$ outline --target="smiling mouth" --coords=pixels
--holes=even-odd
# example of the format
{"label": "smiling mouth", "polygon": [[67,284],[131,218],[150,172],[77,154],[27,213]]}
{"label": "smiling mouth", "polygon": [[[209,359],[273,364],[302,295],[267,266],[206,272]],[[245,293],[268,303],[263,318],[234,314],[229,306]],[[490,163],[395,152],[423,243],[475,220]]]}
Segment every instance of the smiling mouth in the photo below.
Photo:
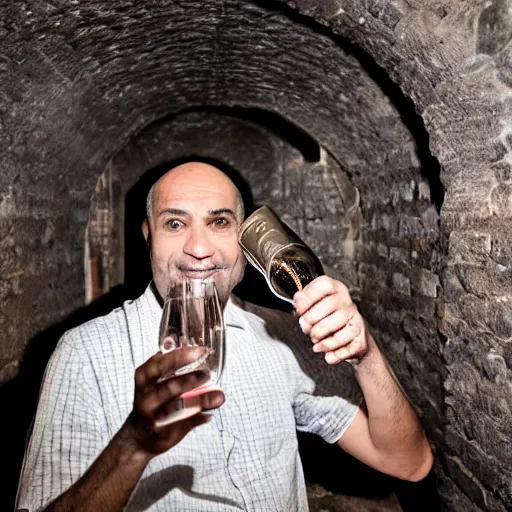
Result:
{"label": "smiling mouth", "polygon": [[186,276],[186,277],[198,279],[204,279],[209,277],[220,270],[219,268],[212,268],[208,269],[181,269],[182,274]]}

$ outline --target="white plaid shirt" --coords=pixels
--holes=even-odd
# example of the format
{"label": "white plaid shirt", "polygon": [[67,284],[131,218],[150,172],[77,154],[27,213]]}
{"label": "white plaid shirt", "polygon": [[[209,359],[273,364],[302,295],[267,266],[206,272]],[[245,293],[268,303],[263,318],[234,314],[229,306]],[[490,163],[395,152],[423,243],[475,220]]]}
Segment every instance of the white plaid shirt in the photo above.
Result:
{"label": "white plaid shirt", "polygon": [[[321,354],[312,353],[310,340],[303,335],[296,320],[291,315],[243,303],[234,297],[226,305],[226,359],[221,384],[226,396],[226,403],[213,413],[213,420],[193,430],[175,447],[150,461],[133,492],[126,510],[179,511],[308,511],[304,478],[298,450],[296,429],[320,435],[328,442],[334,443],[342,436],[357,412],[361,394],[349,366],[345,364],[327,366]],[[158,330],[162,310],[149,286],[144,295],[105,315],[68,332],[62,338],[47,367],[29,446],[26,454],[18,493],[17,510],[39,511],[78,480],[121,427],[132,408],[134,392],[134,370],[158,351]]]}

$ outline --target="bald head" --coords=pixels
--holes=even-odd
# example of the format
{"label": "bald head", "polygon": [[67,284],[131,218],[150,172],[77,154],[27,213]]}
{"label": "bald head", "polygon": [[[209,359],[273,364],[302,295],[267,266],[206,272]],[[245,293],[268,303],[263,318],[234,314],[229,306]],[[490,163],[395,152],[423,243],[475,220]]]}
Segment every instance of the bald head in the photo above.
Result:
{"label": "bald head", "polygon": [[236,197],[236,210],[235,212],[238,223],[242,223],[245,215],[243,199],[238,189],[229,177],[217,168],[211,165],[201,162],[187,162],[176,167],[170,170],[162,176],[152,186],[148,194],[146,204],[146,215],[150,225],[153,216],[157,197],[160,189],[181,183],[185,180],[200,184],[205,183],[211,184],[212,187],[219,187],[223,189],[227,188],[232,189]]}
{"label": "bald head", "polygon": [[147,203],[147,219],[143,222],[142,230],[149,247],[154,282],[161,297],[165,297],[171,284],[191,279],[213,279],[217,287],[222,303],[225,304],[232,290],[242,279],[245,266],[245,259],[237,237],[239,226],[243,220],[244,212],[241,194],[230,178],[218,169],[208,164],[197,162],[189,162],[170,170],[157,181],[149,193]]}

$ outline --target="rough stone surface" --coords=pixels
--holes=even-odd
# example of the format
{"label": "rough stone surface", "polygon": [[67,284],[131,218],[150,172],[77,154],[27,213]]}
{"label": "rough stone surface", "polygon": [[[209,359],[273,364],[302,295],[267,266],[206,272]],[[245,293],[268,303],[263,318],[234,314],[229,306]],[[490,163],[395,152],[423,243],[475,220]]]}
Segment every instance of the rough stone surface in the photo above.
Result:
{"label": "rough stone surface", "polygon": [[[43,362],[61,331],[85,316],[68,316],[84,305],[84,259],[85,233],[95,187],[108,165],[113,165],[126,192],[146,170],[173,158],[198,153],[216,157],[241,170],[259,201],[269,202],[346,281],[421,416],[439,458],[436,473],[446,511],[512,510],[512,291],[512,177],[512,127],[511,123],[512,37],[509,0],[451,2],[447,0],[393,1],[237,0],[126,2],[122,0],[77,2],[32,0],[0,3],[0,325],[4,337],[0,354],[0,406],[6,411],[21,398],[34,399],[41,370],[30,365],[31,358]],[[4,484],[13,494],[25,429],[30,421],[30,412],[0,429],[2,439],[13,439],[7,460],[14,476]],[[273,112],[307,133],[290,141],[276,123],[255,114],[255,109]],[[174,115],[174,124],[152,124]],[[166,129],[173,141],[161,143]]]}
{"label": "rough stone surface", "polygon": [[333,512],[337,511],[350,512],[402,512],[402,508],[398,502],[395,496],[391,496],[377,499],[371,499],[363,497],[341,495],[327,491],[317,484],[310,484],[308,487],[308,497],[310,512]]}

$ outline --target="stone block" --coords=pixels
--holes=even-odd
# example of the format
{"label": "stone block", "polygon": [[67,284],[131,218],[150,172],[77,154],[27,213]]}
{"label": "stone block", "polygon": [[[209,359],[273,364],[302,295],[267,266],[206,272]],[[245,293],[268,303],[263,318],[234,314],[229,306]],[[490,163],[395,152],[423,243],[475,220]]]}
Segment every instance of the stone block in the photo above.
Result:
{"label": "stone block", "polygon": [[[483,298],[470,294],[463,294],[458,298],[457,303],[452,306],[458,308],[458,312],[459,318],[464,320],[471,328],[483,331],[489,340],[489,330],[497,339],[510,339],[512,335],[512,301],[503,301],[502,297],[496,298]],[[498,343],[502,346],[506,346],[507,344]]]}
{"label": "stone block", "polygon": [[421,214],[421,221],[422,221],[424,237],[430,241],[437,241],[439,237],[439,214],[437,210],[434,205],[429,205]]}
{"label": "stone block", "polygon": [[386,243],[388,246],[390,240],[395,238],[397,233],[398,219],[386,213],[383,213],[375,210],[371,217],[371,221],[364,226],[363,230],[365,230],[368,238]]}
{"label": "stone block", "polygon": [[475,504],[483,510],[500,511],[505,511],[504,507],[496,500],[474,476],[470,470],[464,465],[458,457],[454,456],[448,456],[445,459],[447,473],[457,484],[472,501]]}
{"label": "stone block", "polygon": [[388,259],[389,254],[389,250],[388,246],[382,243],[378,243],[377,246],[377,252],[380,257],[384,259]]}
{"label": "stone block", "polygon": [[[487,354],[483,364],[488,378],[498,385],[504,385],[508,383],[512,384],[512,370],[509,369],[503,355],[499,354],[495,349],[491,349]],[[511,423],[512,423],[512,413],[509,411]]]}
{"label": "stone block", "polygon": [[430,185],[427,181],[421,180],[418,185],[418,189],[419,199],[422,200],[429,201],[431,200]]}
{"label": "stone block", "polygon": [[[398,355],[391,358],[395,370],[407,392],[417,405],[422,407],[427,412],[429,412],[431,419],[433,415],[436,418],[435,425],[442,428],[443,424],[442,419],[444,415],[443,411],[444,407],[442,380],[437,372],[430,369],[426,365],[415,367],[409,367],[408,372],[398,370],[403,366],[404,358]],[[421,357],[408,355],[413,351],[407,350],[405,358],[408,364],[419,359]]]}
{"label": "stone block", "polygon": [[512,185],[504,183],[500,183],[494,187],[490,194],[490,205],[491,213],[502,218],[512,218]]}
{"label": "stone block", "polygon": [[384,229],[390,233],[391,234],[392,234],[396,233],[397,229],[397,223],[396,218],[385,213],[384,213],[379,216],[379,219],[378,226]]}
{"label": "stone block", "polygon": [[486,5],[482,11],[478,20],[478,26],[476,44],[476,52],[493,56],[498,53],[505,47],[512,37],[512,20],[510,20],[509,12],[506,8],[507,4],[498,3]]}
{"label": "stone block", "polygon": [[[450,377],[446,379],[444,385],[447,393],[445,399],[448,423],[457,431],[463,433],[466,438],[474,440],[483,451],[494,458],[505,467],[512,467],[512,446],[510,442],[512,426],[510,411],[510,404],[509,389],[500,390],[490,383],[485,384],[485,379],[479,378],[479,374],[467,364],[458,364],[465,367],[464,371],[452,372]],[[472,376],[473,380],[469,380]]]}
{"label": "stone block", "polygon": [[20,361],[14,361],[9,363],[0,369],[0,386],[15,378],[18,374]]}
{"label": "stone block", "polygon": [[379,266],[363,262],[359,264],[360,281],[362,286],[375,287],[375,289],[379,289],[386,288],[386,279],[387,275],[385,269]]}
{"label": "stone block", "polygon": [[510,181],[512,176],[511,167],[510,163],[504,161],[500,161],[492,165],[491,167],[493,171],[498,182],[502,182],[506,183]]}
{"label": "stone block", "polygon": [[[481,451],[476,442],[470,441],[462,434],[454,429],[452,426],[448,425],[445,430],[445,439],[447,448],[452,452],[463,458],[463,462],[465,462],[467,450],[472,448],[476,453],[479,453],[479,459],[485,460],[489,458]],[[471,464],[471,459],[468,463]],[[493,474],[492,477],[497,476]]]}
{"label": "stone block", "polygon": [[352,294],[354,289],[358,289],[360,285],[359,282],[359,275],[357,263],[351,260],[338,259],[331,265],[338,279],[340,279],[351,291]]}
{"label": "stone block", "polygon": [[404,275],[400,273],[393,273],[392,278],[392,285],[395,290],[402,294],[407,295],[411,295],[411,287],[409,278]]}
{"label": "stone block", "polygon": [[464,288],[459,278],[457,266],[448,266],[441,272],[440,277],[442,282],[443,290],[443,294],[444,300],[448,303],[456,303],[460,297],[467,295],[467,292]]}
{"label": "stone block", "polygon": [[461,264],[483,266],[487,263],[491,249],[491,236],[486,233],[479,233],[463,231],[451,231],[449,238],[449,251],[448,264],[454,265]]}
{"label": "stone block", "polygon": [[[495,419],[502,418],[504,423],[509,423],[512,429],[512,396],[509,392],[511,387],[510,374],[507,364],[507,354],[503,345],[499,340],[485,332],[469,329],[462,323],[457,327],[458,331],[450,335],[442,347],[444,359],[456,382],[458,378],[465,382],[471,377],[478,383],[479,394],[474,395],[478,401],[478,407]],[[494,396],[493,400],[487,400],[490,396]]]}
{"label": "stone block", "polygon": [[404,2],[399,2],[392,4],[385,2],[378,2],[378,1],[368,5],[370,14],[381,21],[390,28],[393,29],[409,10],[409,6]]}
{"label": "stone block", "polygon": [[387,316],[378,303],[365,301],[360,304],[359,307],[361,313],[370,327],[377,342],[383,346],[390,346],[389,353],[398,353],[403,345],[403,341],[400,334],[400,328],[394,323],[389,321]]}
{"label": "stone block", "polygon": [[400,325],[403,320],[406,313],[402,310],[389,310],[385,311],[385,316],[387,320],[391,323],[396,325]]}
{"label": "stone block", "polygon": [[481,508],[480,508],[467,497],[461,488],[456,485],[453,481],[438,468],[436,468],[438,474],[441,473],[441,477],[438,482],[438,490],[443,502],[442,512],[483,512]]}
{"label": "stone block", "polygon": [[381,242],[377,242],[371,239],[367,239],[359,246],[358,250],[359,249],[355,256],[360,259],[367,263],[376,265],[380,265],[383,263],[383,259],[387,259],[388,248],[386,244]]}
{"label": "stone block", "polygon": [[437,444],[445,444],[443,431],[446,421],[443,401],[438,399],[438,396],[430,397],[428,392],[422,394],[421,390],[418,391],[416,402],[420,407],[419,415],[423,425],[426,430],[429,437],[435,437]]}
{"label": "stone block", "polygon": [[426,269],[420,269],[416,277],[413,281],[413,290],[427,297],[436,298],[438,295],[438,291],[440,288],[440,281],[438,275]]}
{"label": "stone block", "polygon": [[493,233],[491,237],[491,245],[490,256],[493,261],[501,265],[508,267],[512,266],[512,229],[505,227],[504,230],[498,233]]}
{"label": "stone block", "polygon": [[390,261],[395,262],[401,263],[405,265],[408,265],[409,261],[409,251],[401,247],[390,247],[389,250],[389,257]]}
{"label": "stone block", "polygon": [[512,271],[512,267],[508,268],[492,263],[485,268],[474,266],[458,266],[456,271],[459,279],[465,290],[470,293],[482,298],[501,298],[507,300],[511,295]]}
{"label": "stone block", "polygon": [[392,495],[388,497],[370,497],[347,495],[338,492],[334,492],[327,490],[319,484],[315,483],[307,483],[307,489],[309,512],[335,512],[339,511],[348,512],[403,512],[396,495]]}
{"label": "stone block", "polygon": [[6,190],[0,193],[0,216],[3,220],[13,216],[17,209],[16,206],[16,199],[13,186],[9,185]]}
{"label": "stone block", "polygon": [[408,340],[414,344],[414,350],[422,354],[425,359],[425,364],[429,365],[430,370],[439,375],[443,375],[444,373],[442,362],[440,359],[441,353],[442,341],[439,336],[437,329],[437,320],[434,316],[429,319],[424,319],[417,315],[406,313],[404,317],[402,325],[403,331],[407,336]]}
{"label": "stone block", "polygon": [[414,198],[416,187],[416,183],[412,179],[410,182],[402,184],[400,188],[401,196],[405,202],[412,202]]}
{"label": "stone block", "polygon": [[421,218],[407,215],[401,215],[399,223],[398,235],[402,238],[410,238],[414,237],[421,238],[423,237],[425,233]]}
{"label": "stone block", "polygon": [[[489,197],[490,191],[496,183],[494,176],[490,175],[489,171],[483,164],[479,169],[475,168],[474,173],[470,178],[465,172],[465,167],[459,170],[461,176],[457,176],[455,169],[453,174],[454,182],[447,192],[443,206],[443,222],[444,228],[450,231],[465,229],[466,225],[472,223],[475,217],[480,222],[491,218],[492,214],[489,202]],[[474,212],[474,217],[468,216],[466,212]],[[478,171],[480,175],[475,175]]]}

